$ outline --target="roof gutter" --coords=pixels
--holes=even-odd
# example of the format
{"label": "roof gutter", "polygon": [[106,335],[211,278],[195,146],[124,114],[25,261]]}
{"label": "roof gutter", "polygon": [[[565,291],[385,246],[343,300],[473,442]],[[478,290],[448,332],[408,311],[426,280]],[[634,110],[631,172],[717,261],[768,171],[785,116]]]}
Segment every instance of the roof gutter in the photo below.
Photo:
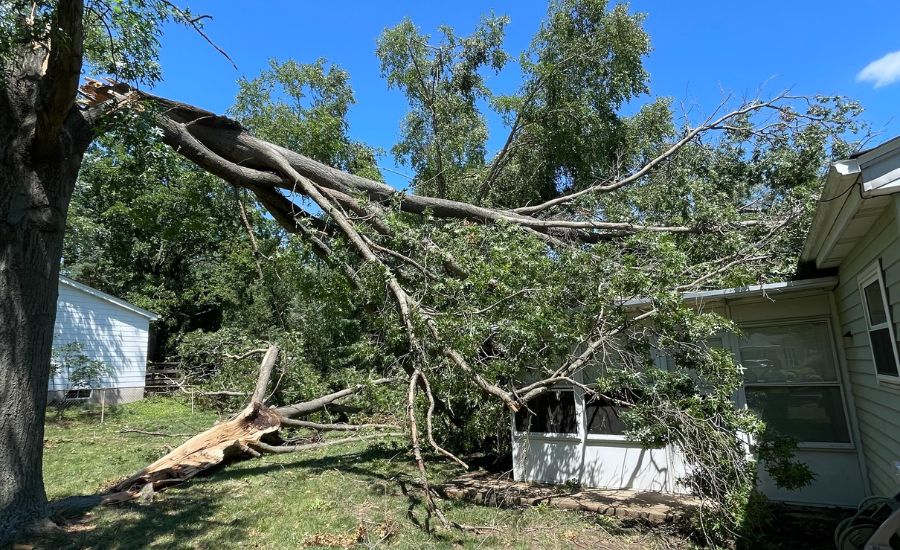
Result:
{"label": "roof gutter", "polygon": [[[742,298],[758,296],[769,297],[774,295],[814,290],[833,290],[839,282],[837,277],[822,277],[820,278],[780,282],[721,289],[685,293],[681,295],[684,301],[705,302],[722,301],[734,298]],[[624,302],[623,305],[626,309],[643,307],[652,305],[652,298],[638,298]]]}

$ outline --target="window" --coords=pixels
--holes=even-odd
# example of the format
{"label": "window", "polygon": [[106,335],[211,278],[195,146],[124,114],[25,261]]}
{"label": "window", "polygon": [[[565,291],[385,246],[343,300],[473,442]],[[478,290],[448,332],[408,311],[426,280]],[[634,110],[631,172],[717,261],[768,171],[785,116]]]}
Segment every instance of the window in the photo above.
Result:
{"label": "window", "polygon": [[746,387],[746,396],[748,407],[756,412],[765,420],[768,427],[782,434],[788,435],[801,442],[825,442],[846,443],[850,442],[847,424],[845,419],[840,388],[836,386],[819,386],[799,387],[783,386],[781,387]]}
{"label": "window", "polygon": [[885,376],[895,379],[900,378],[900,358],[898,358],[898,351],[890,309],[880,266],[880,262],[875,262],[869,269],[860,275],[859,283],[862,302],[868,329],[868,335],[876,373],[880,377]]}
{"label": "window", "polygon": [[517,432],[527,432],[565,434],[574,434],[578,433],[574,391],[570,389],[558,389],[546,392],[528,403],[528,408],[519,410],[515,415],[515,424]]}
{"label": "window", "polygon": [[738,343],[740,361],[744,371],[744,391],[748,407],[758,413],[769,428],[807,444],[850,444],[850,437],[829,326],[824,320],[773,326],[745,327]]}
{"label": "window", "polygon": [[601,396],[597,396],[592,399],[589,399],[585,402],[584,413],[585,411],[587,434],[611,435],[623,435],[627,427],[620,415],[625,408],[616,404]]}
{"label": "window", "polygon": [[92,390],[89,388],[85,389],[75,389],[66,391],[65,400],[85,400],[91,398]]}

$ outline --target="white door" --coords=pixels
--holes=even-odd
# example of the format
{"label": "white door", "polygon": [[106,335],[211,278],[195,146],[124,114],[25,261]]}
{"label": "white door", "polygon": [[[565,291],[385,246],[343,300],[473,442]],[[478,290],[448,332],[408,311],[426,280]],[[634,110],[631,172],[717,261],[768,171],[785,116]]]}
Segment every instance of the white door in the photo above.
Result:
{"label": "white door", "polygon": [[807,464],[816,476],[810,485],[798,491],[788,491],[777,488],[761,467],[759,489],[772,499],[806,504],[855,506],[865,495],[856,447],[848,419],[845,392],[839,372],[834,338],[828,318],[801,321],[741,326],[742,334],[731,339],[735,354],[744,370],[744,387],[738,402],[756,411],[767,424],[767,428],[798,440],[797,458]]}

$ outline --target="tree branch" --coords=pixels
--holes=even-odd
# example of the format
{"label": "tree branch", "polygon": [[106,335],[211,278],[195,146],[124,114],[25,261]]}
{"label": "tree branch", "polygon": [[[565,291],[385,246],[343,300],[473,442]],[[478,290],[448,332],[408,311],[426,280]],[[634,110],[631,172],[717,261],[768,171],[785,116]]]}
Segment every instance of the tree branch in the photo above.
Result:
{"label": "tree branch", "polygon": [[318,423],[309,421],[286,418],[281,421],[281,425],[296,428],[302,428],[320,431],[358,431],[370,429],[398,429],[398,426],[391,424],[379,424],[375,423],[369,424],[324,423]]}
{"label": "tree branch", "polygon": [[251,403],[262,403],[273,369],[278,357],[279,349],[277,345],[272,344],[269,347],[262,361],[256,387],[251,397]]}
{"label": "tree branch", "polygon": [[534,214],[545,210],[549,208],[570,202],[584,195],[595,193],[608,193],[633,183],[649,173],[658,165],[674,155],[687,144],[703,133],[717,128],[727,121],[761,109],[771,108],[787,95],[783,93],[767,101],[752,101],[714,120],[707,119],[705,123],[690,130],[661,154],[645,164],[639,169],[627,177],[620,180],[596,185],[552,199],[538,205],[521,207],[514,210],[517,214]]}
{"label": "tree branch", "polygon": [[275,454],[283,454],[311,450],[331,446],[376,439],[402,436],[402,433],[391,432],[356,436],[352,437],[322,441],[314,443],[298,445],[271,445],[261,442],[251,442],[250,446],[254,447],[262,451]]}
{"label": "tree branch", "polygon": [[282,417],[290,419],[300,416],[305,416],[325,409],[334,402],[360,392],[370,386],[386,384],[396,382],[396,378],[380,378],[366,384],[360,384],[325,395],[312,400],[281,407],[275,409],[275,412]]}

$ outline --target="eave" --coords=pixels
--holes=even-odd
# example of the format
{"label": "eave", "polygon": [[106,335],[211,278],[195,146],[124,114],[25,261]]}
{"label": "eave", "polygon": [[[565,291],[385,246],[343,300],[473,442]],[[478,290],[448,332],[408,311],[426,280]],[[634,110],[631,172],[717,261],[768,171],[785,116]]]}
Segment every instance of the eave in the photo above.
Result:
{"label": "eave", "polygon": [[800,257],[800,264],[813,263],[819,270],[837,267],[868,231],[891,201],[890,195],[900,192],[900,136],[870,150],[855,155],[849,159],[834,162],[829,169],[824,188]]}

